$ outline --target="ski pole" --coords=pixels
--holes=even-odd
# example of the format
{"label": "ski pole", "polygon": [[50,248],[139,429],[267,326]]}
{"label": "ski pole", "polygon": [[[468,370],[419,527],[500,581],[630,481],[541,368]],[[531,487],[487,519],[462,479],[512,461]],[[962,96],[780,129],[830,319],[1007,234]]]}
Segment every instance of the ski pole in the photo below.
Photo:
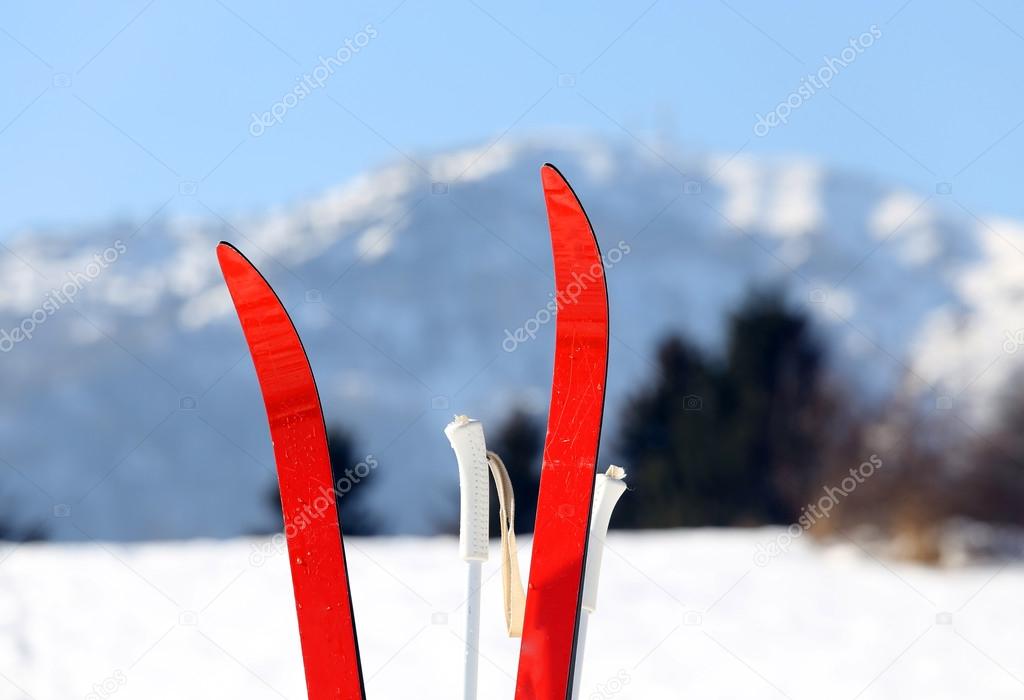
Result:
{"label": "ski pole", "polygon": [[480,638],[480,614],[482,571],[482,563],[488,559],[489,515],[489,466],[482,424],[461,414],[447,425],[444,431],[455,453],[459,471],[460,493],[460,555],[468,565],[467,592],[467,608],[465,634],[464,700],[476,700],[477,694]]}
{"label": "ski pole", "polygon": [[576,700],[579,696],[582,676],[582,669],[589,616],[595,611],[599,579],[604,547],[612,512],[619,499],[626,490],[624,479],[626,471],[612,464],[605,474],[596,475],[591,523],[588,545],[581,612],[578,631],[578,639],[574,663],[572,699]]}

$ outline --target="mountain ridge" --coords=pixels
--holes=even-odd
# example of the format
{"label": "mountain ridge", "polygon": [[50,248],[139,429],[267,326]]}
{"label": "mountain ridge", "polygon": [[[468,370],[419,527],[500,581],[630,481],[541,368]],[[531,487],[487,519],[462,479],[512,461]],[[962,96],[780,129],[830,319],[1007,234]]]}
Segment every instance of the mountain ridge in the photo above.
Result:
{"label": "mountain ridge", "polygon": [[515,404],[543,414],[550,380],[553,322],[536,323],[536,337],[506,352],[503,339],[532,320],[549,300],[553,283],[538,169],[545,160],[557,164],[578,191],[605,252],[626,244],[630,250],[608,270],[612,331],[605,447],[612,445],[620,405],[636,383],[650,376],[653,346],[666,332],[682,331],[709,348],[720,343],[724,317],[751,288],[776,285],[815,318],[843,373],[855,382],[865,399],[911,390],[930,402],[976,403],[979,420],[1022,356],[1003,347],[1024,325],[1018,306],[1024,295],[1017,254],[1024,249],[1024,228],[1004,219],[979,221],[942,204],[941,196],[908,192],[802,160],[660,154],[631,142],[539,137],[452,150],[384,166],[303,202],[262,215],[156,218],[72,237],[38,235],[13,239],[0,265],[8,284],[0,288],[0,330],[19,327],[71,273],[88,276],[89,264],[120,241],[125,249],[6,353],[0,368],[10,399],[2,405],[3,460],[9,464],[0,492],[19,522],[43,522],[57,539],[228,536],[264,530],[276,522],[264,502],[274,476],[269,438],[251,366],[216,265],[214,246],[222,238],[233,242],[257,264],[281,296],[302,336],[318,379],[328,421],[350,427],[381,466],[367,484],[395,532],[422,532],[448,513],[456,475],[441,430],[454,412],[468,412],[493,424]]}

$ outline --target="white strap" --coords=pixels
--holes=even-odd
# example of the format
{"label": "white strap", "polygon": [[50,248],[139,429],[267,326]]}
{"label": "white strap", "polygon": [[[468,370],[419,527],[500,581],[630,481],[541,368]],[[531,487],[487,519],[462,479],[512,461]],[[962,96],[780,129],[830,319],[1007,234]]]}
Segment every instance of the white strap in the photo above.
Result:
{"label": "white strap", "polygon": [[509,637],[521,637],[525,610],[526,597],[522,582],[514,529],[515,505],[513,488],[506,468],[500,457],[492,451],[488,451],[487,456],[491,472],[495,482],[499,505],[499,515],[501,534],[501,551],[505,617]]}

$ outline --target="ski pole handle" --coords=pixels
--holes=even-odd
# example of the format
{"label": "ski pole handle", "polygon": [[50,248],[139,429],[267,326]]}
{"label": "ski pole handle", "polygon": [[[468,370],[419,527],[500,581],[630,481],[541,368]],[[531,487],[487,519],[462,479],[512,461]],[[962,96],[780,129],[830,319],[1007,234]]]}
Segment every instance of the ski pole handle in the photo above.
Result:
{"label": "ski pole handle", "polygon": [[582,609],[590,613],[595,612],[600,571],[603,556],[604,544],[608,532],[611,514],[616,504],[627,488],[624,481],[625,471],[621,468],[612,464],[605,474],[599,474],[596,478],[584,586]]}
{"label": "ski pole handle", "polygon": [[489,517],[489,467],[482,424],[461,414],[447,425],[444,431],[456,456],[459,472],[461,504],[460,511],[460,555],[464,561],[486,561],[488,557]]}

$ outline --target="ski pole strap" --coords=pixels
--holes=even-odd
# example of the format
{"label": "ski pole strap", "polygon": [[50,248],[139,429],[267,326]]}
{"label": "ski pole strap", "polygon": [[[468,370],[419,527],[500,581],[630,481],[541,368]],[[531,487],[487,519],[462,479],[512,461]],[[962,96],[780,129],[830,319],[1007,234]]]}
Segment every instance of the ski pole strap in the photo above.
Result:
{"label": "ski pole strap", "polygon": [[512,638],[521,637],[522,633],[526,599],[521,576],[514,529],[515,505],[513,488],[507,469],[499,456],[492,451],[488,451],[487,458],[495,484],[499,505],[499,516],[501,535],[501,553],[505,616],[508,636]]}

